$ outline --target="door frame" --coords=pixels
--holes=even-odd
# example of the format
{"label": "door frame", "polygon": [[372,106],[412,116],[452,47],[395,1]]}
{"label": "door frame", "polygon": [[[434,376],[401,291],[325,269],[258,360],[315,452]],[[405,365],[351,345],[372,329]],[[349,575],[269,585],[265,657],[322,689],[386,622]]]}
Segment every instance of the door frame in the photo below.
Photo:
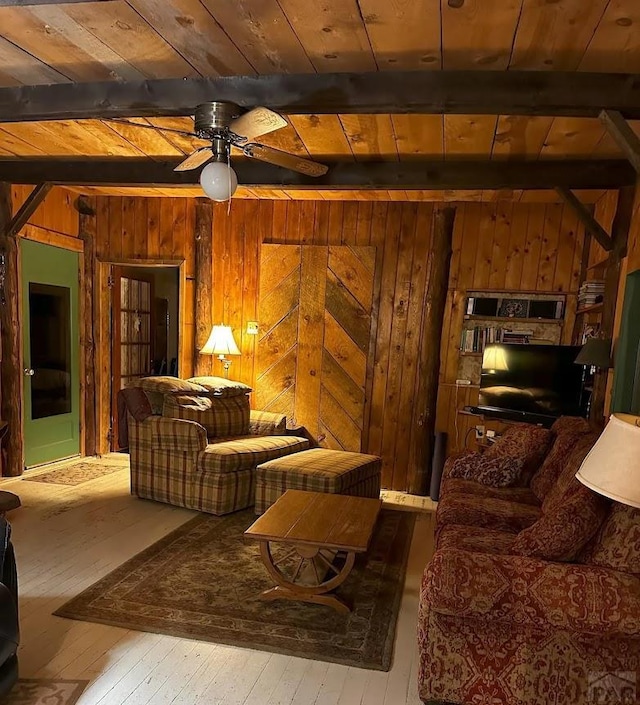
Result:
{"label": "door frame", "polygon": [[179,369],[184,373],[185,369],[189,369],[186,354],[189,348],[184,337],[185,320],[189,319],[187,307],[187,291],[186,262],[184,258],[150,259],[96,258],[96,284],[94,294],[96,298],[97,320],[95,343],[96,390],[95,402],[96,406],[96,450],[99,455],[111,452],[110,434],[112,430],[112,393],[111,335],[112,315],[112,298],[109,282],[113,266],[145,268],[177,268],[179,279],[178,304],[179,309],[178,338],[178,359]]}
{"label": "door frame", "polygon": [[[82,238],[41,229],[28,224],[17,234],[17,239],[23,239],[54,246],[61,249],[77,253],[79,262],[79,302],[78,306],[79,320],[79,372],[80,376],[79,393],[79,416],[80,420],[79,437],[80,456],[86,455],[85,418],[88,409],[85,398],[87,368],[86,363],[86,340],[85,327],[82,323],[86,315],[85,278],[85,247]],[[24,328],[22,292],[22,266],[21,247],[17,246],[17,266],[19,299],[18,316],[20,331]],[[20,408],[24,410],[24,386],[22,382],[24,354],[24,337],[20,333],[20,366],[16,373],[21,380],[18,386],[19,394]],[[21,413],[20,424],[20,437],[24,439],[24,419]],[[25,448],[22,442],[22,456],[21,465],[24,472],[25,466]]]}

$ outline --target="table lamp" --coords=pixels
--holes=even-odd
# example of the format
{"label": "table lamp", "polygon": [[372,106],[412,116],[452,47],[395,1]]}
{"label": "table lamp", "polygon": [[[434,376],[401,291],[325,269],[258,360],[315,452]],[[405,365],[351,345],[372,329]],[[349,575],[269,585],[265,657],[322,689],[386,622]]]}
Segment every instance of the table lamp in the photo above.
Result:
{"label": "table lamp", "polygon": [[595,492],[627,505],[640,508],[640,417],[628,414],[613,413],[603,432],[584,460],[576,476],[579,481]]}
{"label": "table lamp", "polygon": [[482,370],[494,374],[499,371],[508,371],[509,369],[507,358],[504,348],[492,345],[485,348],[482,363]]}
{"label": "table lamp", "polygon": [[589,338],[583,345],[574,362],[578,364],[606,369],[612,367],[611,360],[611,339],[593,338]]}
{"label": "table lamp", "polygon": [[234,339],[231,327],[223,325],[214,325],[208,338],[202,349],[200,349],[199,354],[216,355],[223,365],[225,378],[229,378],[229,368],[232,362],[225,356],[230,355],[240,355],[241,353]]}

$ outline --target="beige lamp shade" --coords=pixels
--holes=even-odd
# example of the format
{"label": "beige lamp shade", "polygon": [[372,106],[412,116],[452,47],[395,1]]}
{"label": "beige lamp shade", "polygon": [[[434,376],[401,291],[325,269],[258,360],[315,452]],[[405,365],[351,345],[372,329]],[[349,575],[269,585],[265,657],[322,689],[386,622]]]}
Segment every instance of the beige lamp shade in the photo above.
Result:
{"label": "beige lamp shade", "polygon": [[627,414],[613,414],[603,432],[583,462],[576,476],[579,481],[594,491],[621,503],[640,508],[640,417]]}
{"label": "beige lamp shade", "polygon": [[488,346],[485,350],[483,356],[482,365],[482,369],[490,372],[505,371],[509,370],[506,354],[504,348],[496,346]]}
{"label": "beige lamp shade", "polygon": [[233,355],[241,355],[240,351],[234,339],[231,327],[223,325],[214,325],[212,329],[209,337],[202,349],[200,349],[200,354],[216,355],[220,356]]}

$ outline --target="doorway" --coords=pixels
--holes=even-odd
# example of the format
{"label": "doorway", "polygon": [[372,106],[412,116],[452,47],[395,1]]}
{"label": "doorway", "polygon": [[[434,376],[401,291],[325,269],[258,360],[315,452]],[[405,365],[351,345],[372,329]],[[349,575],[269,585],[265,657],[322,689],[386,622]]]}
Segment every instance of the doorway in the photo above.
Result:
{"label": "doorway", "polygon": [[111,450],[121,450],[118,441],[117,394],[123,388],[132,384],[138,378],[155,375],[178,376],[179,284],[179,267],[133,266],[113,266],[110,283],[112,294],[111,358],[112,378],[111,409],[112,426]]}
{"label": "doorway", "polygon": [[23,370],[25,466],[29,467],[80,454],[80,395],[79,390],[80,368],[79,313],[79,258],[78,253],[21,238],[20,244],[22,287],[21,297],[23,330]]}

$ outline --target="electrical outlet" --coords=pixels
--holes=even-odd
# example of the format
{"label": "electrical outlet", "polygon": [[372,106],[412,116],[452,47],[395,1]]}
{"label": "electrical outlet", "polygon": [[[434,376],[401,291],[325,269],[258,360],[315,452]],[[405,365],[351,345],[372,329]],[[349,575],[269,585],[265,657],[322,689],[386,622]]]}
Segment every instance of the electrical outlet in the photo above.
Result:
{"label": "electrical outlet", "polygon": [[480,440],[484,439],[485,435],[485,426],[483,425],[476,425],[475,427],[476,439]]}
{"label": "electrical outlet", "polygon": [[486,434],[487,438],[495,438],[496,434],[495,430],[492,430],[490,429],[486,431]]}
{"label": "electrical outlet", "polygon": [[248,323],[247,321],[247,328],[246,333],[249,335],[258,335],[259,330],[259,326],[258,322],[253,321],[249,321]]}
{"label": "electrical outlet", "polygon": [[471,381],[467,379],[456,379],[456,386],[467,386],[471,385]]}

